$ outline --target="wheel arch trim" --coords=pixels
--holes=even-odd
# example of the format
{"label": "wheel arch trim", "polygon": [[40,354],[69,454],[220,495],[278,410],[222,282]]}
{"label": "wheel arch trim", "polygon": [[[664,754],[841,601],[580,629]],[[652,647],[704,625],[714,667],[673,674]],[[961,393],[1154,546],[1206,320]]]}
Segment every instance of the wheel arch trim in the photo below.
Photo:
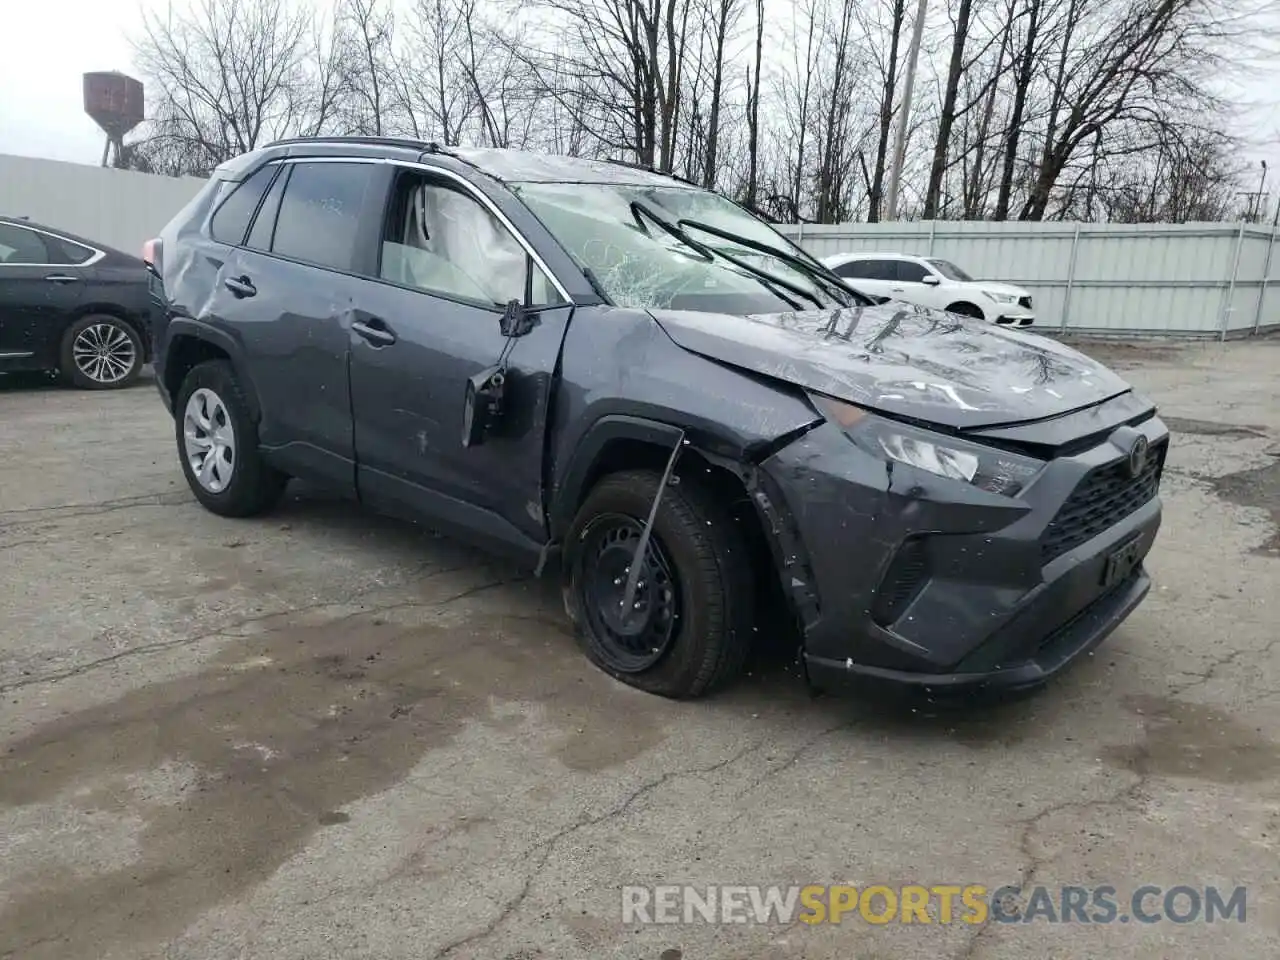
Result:
{"label": "wheel arch trim", "polygon": [[176,345],[185,340],[196,340],[218,349],[226,356],[235,372],[250,407],[250,415],[256,422],[261,416],[261,407],[254,382],[247,374],[244,351],[238,341],[228,333],[204,321],[186,317],[178,317],[171,320],[165,332],[164,364],[159,374],[167,379],[170,362]]}
{"label": "wheel arch trim", "polygon": [[586,492],[587,481],[610,445],[619,441],[629,441],[645,443],[670,450],[682,438],[683,430],[671,424],[647,418],[620,414],[607,414],[593,422],[576,445],[566,466],[553,488],[554,493],[550,507],[549,525],[553,541],[558,541],[568,530],[578,506]]}

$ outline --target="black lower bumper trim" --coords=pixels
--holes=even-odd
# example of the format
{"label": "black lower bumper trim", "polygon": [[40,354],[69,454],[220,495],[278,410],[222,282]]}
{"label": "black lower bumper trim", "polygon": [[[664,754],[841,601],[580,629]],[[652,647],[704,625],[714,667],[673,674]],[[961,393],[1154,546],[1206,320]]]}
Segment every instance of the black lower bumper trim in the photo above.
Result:
{"label": "black lower bumper trim", "polygon": [[1119,586],[1098,599],[1057,630],[1045,637],[1030,658],[981,673],[917,673],[804,655],[810,683],[819,689],[836,690],[869,680],[920,688],[1016,690],[1042,685],[1102,643],[1133,611],[1150,591],[1150,577],[1141,569]]}

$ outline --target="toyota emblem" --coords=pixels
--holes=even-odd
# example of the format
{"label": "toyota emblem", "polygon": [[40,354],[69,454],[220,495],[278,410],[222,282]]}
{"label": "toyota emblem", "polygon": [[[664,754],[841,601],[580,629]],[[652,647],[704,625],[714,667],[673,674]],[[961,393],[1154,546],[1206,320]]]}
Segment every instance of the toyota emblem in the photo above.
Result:
{"label": "toyota emblem", "polygon": [[1131,478],[1137,478],[1143,471],[1146,465],[1149,451],[1149,446],[1146,436],[1138,435],[1131,446],[1128,457],[1127,466],[1128,472]]}

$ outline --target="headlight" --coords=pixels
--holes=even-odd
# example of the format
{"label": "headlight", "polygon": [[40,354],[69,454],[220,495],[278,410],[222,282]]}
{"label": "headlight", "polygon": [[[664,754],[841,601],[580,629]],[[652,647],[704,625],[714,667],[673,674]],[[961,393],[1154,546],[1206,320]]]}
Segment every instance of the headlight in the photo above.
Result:
{"label": "headlight", "polygon": [[1002,292],[987,290],[982,290],[981,292],[996,303],[1011,304],[1016,303],[1018,298],[1016,294],[1011,294]]}
{"label": "headlight", "polygon": [[828,420],[839,424],[853,441],[873,455],[921,469],[939,476],[961,481],[988,492],[1011,497],[1021,492],[1043,467],[1044,463],[1035,459],[969,442],[959,438],[944,436],[874,415],[856,406],[812,392],[810,398],[818,409]]}

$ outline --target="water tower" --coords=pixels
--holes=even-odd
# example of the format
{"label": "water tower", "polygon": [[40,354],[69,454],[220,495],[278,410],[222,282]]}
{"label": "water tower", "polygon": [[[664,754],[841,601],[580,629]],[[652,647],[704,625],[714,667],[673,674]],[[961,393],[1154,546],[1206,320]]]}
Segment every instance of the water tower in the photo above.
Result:
{"label": "water tower", "polygon": [[85,111],[107,135],[101,166],[108,166],[113,147],[117,163],[121,155],[124,136],[144,120],[144,95],[142,82],[117,71],[85,73],[83,77],[83,98]]}

